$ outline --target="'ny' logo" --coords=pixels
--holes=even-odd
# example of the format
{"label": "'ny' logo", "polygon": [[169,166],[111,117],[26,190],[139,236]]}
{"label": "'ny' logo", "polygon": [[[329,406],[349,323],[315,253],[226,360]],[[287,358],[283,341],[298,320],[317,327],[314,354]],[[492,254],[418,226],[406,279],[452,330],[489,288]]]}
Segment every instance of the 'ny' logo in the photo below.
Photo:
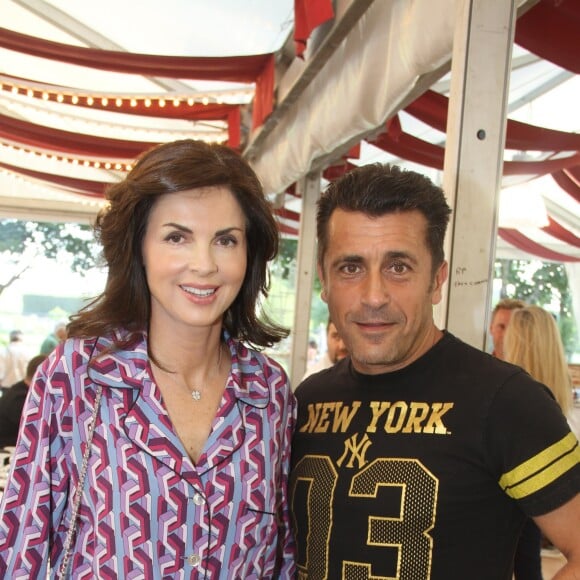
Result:
{"label": "'ny' logo", "polygon": [[351,469],[355,460],[357,460],[359,469],[363,467],[366,463],[365,456],[369,446],[371,445],[371,441],[366,433],[364,435],[361,440],[357,442],[358,437],[358,433],[354,433],[350,438],[345,441],[345,447],[344,452],[337,462],[338,466],[340,467],[348,454],[350,453],[350,458],[346,467]]}

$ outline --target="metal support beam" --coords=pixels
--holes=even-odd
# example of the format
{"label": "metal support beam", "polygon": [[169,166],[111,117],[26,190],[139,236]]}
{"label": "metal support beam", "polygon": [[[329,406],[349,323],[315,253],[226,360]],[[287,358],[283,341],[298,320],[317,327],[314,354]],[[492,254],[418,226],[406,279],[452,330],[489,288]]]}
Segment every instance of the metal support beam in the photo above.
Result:
{"label": "metal support beam", "polygon": [[450,230],[446,244],[446,254],[450,259],[450,273],[446,297],[442,306],[447,328],[466,342],[482,350],[485,346],[487,317],[490,308],[500,183],[502,172],[506,125],[506,113],[512,49],[516,16],[516,6],[514,0],[465,0],[458,3],[457,27],[454,38],[451,77],[451,87],[444,168],[443,187],[454,210]]}
{"label": "metal support beam", "polygon": [[321,173],[315,172],[309,174],[298,182],[298,188],[302,193],[302,207],[299,239],[297,253],[297,263],[295,309],[292,339],[292,347],[291,362],[289,371],[291,383],[295,389],[306,370],[313,282],[316,274],[316,203],[320,195]]}

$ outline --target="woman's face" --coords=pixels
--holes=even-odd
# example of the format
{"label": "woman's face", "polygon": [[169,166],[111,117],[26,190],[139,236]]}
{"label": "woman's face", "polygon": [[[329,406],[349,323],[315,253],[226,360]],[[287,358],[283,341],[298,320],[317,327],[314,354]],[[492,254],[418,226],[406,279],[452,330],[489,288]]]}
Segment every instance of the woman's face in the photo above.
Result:
{"label": "woman's face", "polygon": [[151,209],[142,246],[142,252],[147,282],[151,296],[151,311],[150,330],[174,330],[178,328],[207,328],[218,325],[221,329],[223,315],[235,299],[242,285],[247,268],[246,247],[246,219],[241,207],[228,187],[217,186],[189,190],[163,195]]}

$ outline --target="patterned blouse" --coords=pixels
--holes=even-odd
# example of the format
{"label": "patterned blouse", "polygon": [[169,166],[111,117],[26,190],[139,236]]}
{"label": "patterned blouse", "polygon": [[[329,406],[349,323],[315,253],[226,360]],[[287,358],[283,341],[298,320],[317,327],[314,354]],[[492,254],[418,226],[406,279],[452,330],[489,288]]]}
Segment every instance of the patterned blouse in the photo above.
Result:
{"label": "patterned blouse", "polygon": [[38,371],[24,410],[19,438],[7,486],[0,505],[0,578],[31,578],[56,577],[63,558],[63,549],[95,401],[97,384],[102,386],[102,398],[97,417],[69,566],[74,579],[213,579],[294,578],[295,545],[290,531],[287,489],[291,438],[296,416],[296,405],[285,371],[273,360],[224,335],[231,353],[231,372],[209,438],[197,464],[191,462],[171,423],[148,362],[146,335],[128,349],[111,352],[112,340],[71,338],[59,346]]}

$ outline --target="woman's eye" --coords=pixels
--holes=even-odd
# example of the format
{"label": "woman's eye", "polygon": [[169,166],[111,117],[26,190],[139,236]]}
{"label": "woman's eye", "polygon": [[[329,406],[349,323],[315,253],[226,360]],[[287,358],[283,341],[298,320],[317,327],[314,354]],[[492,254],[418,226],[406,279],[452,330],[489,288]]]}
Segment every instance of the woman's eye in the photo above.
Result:
{"label": "woman's eye", "polygon": [[226,236],[218,239],[218,244],[222,246],[229,247],[237,245],[237,240],[235,237],[231,236]]}
{"label": "woman's eye", "polygon": [[178,232],[177,232],[169,234],[166,238],[166,241],[176,244],[181,242],[184,238],[183,234]]}

